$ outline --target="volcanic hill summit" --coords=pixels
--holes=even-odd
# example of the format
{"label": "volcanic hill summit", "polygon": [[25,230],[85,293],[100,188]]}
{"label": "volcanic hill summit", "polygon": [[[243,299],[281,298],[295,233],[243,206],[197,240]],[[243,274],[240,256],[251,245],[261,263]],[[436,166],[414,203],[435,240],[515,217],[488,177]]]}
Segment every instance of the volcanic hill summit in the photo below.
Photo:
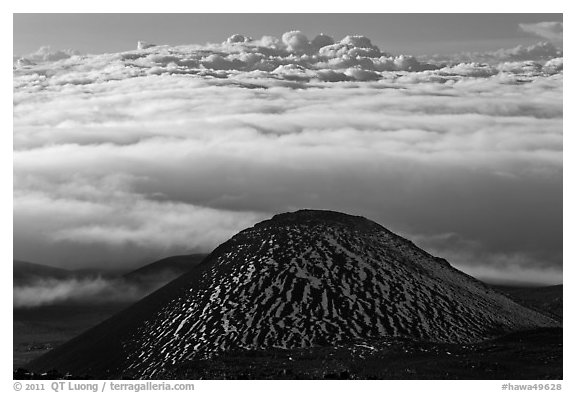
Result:
{"label": "volcanic hill summit", "polygon": [[428,254],[409,241],[364,218],[328,211],[303,210],[292,213],[279,214],[239,233],[218,247],[197,267],[118,315],[33,362],[31,369],[55,369],[106,377],[133,376],[148,378],[186,360],[207,357],[228,350],[242,349],[295,348],[328,345],[355,339],[401,337],[440,342],[473,342],[511,331],[540,327],[558,326],[558,322],[522,306],[454,268],[446,261]]}

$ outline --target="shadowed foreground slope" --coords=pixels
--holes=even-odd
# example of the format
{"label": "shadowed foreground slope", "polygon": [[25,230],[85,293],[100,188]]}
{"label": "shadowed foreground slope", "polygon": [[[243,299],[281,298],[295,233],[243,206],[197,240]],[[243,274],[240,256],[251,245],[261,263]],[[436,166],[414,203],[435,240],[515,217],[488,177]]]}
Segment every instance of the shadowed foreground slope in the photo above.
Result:
{"label": "shadowed foreground slope", "polygon": [[541,312],[546,315],[549,315],[562,321],[563,317],[563,285],[558,285],[541,287],[520,287],[497,285],[499,286],[492,286],[504,293],[518,303]]}

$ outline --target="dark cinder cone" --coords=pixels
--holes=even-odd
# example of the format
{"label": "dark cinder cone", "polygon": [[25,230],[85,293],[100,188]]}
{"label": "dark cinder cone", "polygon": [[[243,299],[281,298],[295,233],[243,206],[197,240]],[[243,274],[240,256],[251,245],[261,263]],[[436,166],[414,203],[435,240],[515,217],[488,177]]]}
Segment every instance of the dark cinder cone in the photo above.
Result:
{"label": "dark cinder cone", "polygon": [[29,367],[36,371],[54,369],[104,378],[148,378],[185,360],[210,356],[231,349],[294,348],[333,344],[352,339],[400,336],[429,341],[462,343],[478,341],[508,332],[539,327],[560,326],[556,321],[518,304],[451,266],[444,260],[433,256],[368,219],[329,211],[302,210],[278,215],[239,233],[221,245],[196,268],[109,320],[32,362]]}

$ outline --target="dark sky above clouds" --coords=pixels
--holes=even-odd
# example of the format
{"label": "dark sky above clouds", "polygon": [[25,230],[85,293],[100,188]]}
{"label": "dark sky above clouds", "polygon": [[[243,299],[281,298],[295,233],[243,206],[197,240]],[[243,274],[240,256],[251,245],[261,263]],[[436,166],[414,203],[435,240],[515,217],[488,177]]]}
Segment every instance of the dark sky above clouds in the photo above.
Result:
{"label": "dark sky above clouds", "polygon": [[545,21],[562,22],[562,14],[327,14],[14,14],[14,52],[16,56],[36,51],[40,46],[49,45],[56,49],[72,48],[85,53],[108,53],[132,49],[136,41],[142,40],[171,45],[198,44],[221,41],[226,37],[238,33],[258,38],[264,35],[281,36],[285,31],[300,30],[312,37],[321,33],[340,38],[350,34],[366,35],[384,51],[416,55],[420,54],[451,53],[465,51],[487,51],[537,42],[535,35],[529,36],[519,25]]}
{"label": "dark sky above clouds", "polygon": [[[391,17],[374,15],[302,16],[213,16],[109,15],[101,37],[91,33],[103,16],[17,15],[15,19],[14,51],[25,56],[14,65],[14,258],[66,267],[128,267],[160,257],[188,252],[208,251],[237,232],[276,213],[303,208],[330,209],[367,216],[467,272],[482,278],[554,283],[562,281],[562,23],[559,15],[411,15]],[[138,39],[164,44],[193,44],[135,50]],[[76,56],[65,48],[103,55]],[[239,35],[228,38],[233,32],[253,36],[252,42]],[[314,38],[320,31],[332,37]],[[418,59],[400,54],[423,54]],[[38,31],[46,32],[38,43]],[[35,49],[49,43],[53,48]]]}

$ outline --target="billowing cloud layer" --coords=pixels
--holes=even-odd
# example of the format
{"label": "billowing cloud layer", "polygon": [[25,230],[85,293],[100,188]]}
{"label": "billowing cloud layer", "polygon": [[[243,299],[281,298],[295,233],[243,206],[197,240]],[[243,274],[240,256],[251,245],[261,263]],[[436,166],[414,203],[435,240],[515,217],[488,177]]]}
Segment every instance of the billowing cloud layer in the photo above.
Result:
{"label": "billowing cloud layer", "polygon": [[[53,62],[16,65],[14,81],[14,207],[15,255],[19,258],[68,266],[108,262],[128,264],[185,251],[207,251],[239,230],[275,213],[300,208],[323,208],[361,214],[432,247],[464,270],[513,275],[517,279],[534,280],[533,271],[551,270],[548,282],[561,279],[562,215],[562,59],[556,51],[536,60],[517,59],[492,62],[457,62],[439,65],[412,57],[384,53],[366,37],[350,35],[338,41],[324,35],[310,39],[296,30],[281,36],[255,39],[236,34],[220,44],[174,47],[141,45],[139,51],[91,56],[73,56]],[[460,242],[430,243],[445,233],[456,233]]]}

